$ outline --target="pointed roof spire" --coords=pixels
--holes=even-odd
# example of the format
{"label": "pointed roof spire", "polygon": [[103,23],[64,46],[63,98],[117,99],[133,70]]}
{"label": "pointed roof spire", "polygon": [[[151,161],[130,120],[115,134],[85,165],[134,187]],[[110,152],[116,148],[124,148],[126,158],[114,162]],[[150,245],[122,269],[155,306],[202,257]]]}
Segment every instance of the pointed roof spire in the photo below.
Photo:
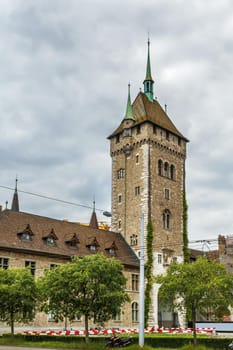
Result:
{"label": "pointed roof spire", "polygon": [[19,202],[18,195],[17,184],[18,180],[16,175],[15,185],[15,189],[12,202],[11,209],[12,211],[19,212]]}
{"label": "pointed roof spire", "polygon": [[126,111],[125,115],[124,120],[129,119],[135,121],[135,119],[133,115],[132,105],[131,104],[130,89],[130,82],[128,85],[128,97],[127,102]]}
{"label": "pointed roof spire", "polygon": [[144,87],[144,92],[150,101],[153,102],[153,86],[154,82],[152,78],[151,72],[150,55],[150,41],[148,36],[148,50],[147,61],[146,72],[146,76],[144,82],[143,81]]}
{"label": "pointed roof spire", "polygon": [[95,210],[95,199],[93,202],[93,210],[90,221],[89,226],[90,227],[96,229],[98,229],[99,228],[98,223],[98,222]]}
{"label": "pointed roof spire", "polygon": [[150,55],[150,41],[148,36],[148,50],[147,63],[146,72],[146,76],[145,80],[151,80],[153,81],[151,73]]}

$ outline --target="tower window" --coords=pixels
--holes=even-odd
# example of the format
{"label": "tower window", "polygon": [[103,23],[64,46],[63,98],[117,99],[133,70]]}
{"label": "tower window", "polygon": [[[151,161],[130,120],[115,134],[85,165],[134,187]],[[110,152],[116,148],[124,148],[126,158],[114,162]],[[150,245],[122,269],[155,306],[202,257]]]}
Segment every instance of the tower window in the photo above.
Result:
{"label": "tower window", "polygon": [[161,264],[162,262],[162,254],[158,254],[158,264]]}
{"label": "tower window", "polygon": [[122,224],[121,220],[118,220],[118,229],[121,229],[122,225]]}
{"label": "tower window", "polygon": [[164,198],[168,200],[170,197],[170,193],[169,189],[165,188],[164,191]]}
{"label": "tower window", "polygon": [[136,134],[140,134],[141,132],[141,125],[137,125],[136,130]]}
{"label": "tower window", "polygon": [[166,131],[166,140],[169,140],[169,133],[170,132]]}
{"label": "tower window", "polygon": [[175,177],[175,169],[174,165],[171,165],[170,168],[170,177],[173,181]]}
{"label": "tower window", "polygon": [[127,128],[123,130],[123,135],[124,137],[131,136],[131,129],[129,128]]}
{"label": "tower window", "polygon": [[156,134],[157,134],[157,129],[156,125],[153,125],[153,133]]}
{"label": "tower window", "polygon": [[117,179],[119,179],[124,178],[125,174],[125,169],[121,168],[118,170],[117,171]]}
{"label": "tower window", "polygon": [[163,174],[163,163],[161,159],[158,161],[158,173],[161,177]]}
{"label": "tower window", "polygon": [[139,155],[137,153],[135,160],[136,158],[136,164],[140,163],[139,162]]}
{"label": "tower window", "polygon": [[120,193],[118,196],[118,203],[120,204],[122,201],[122,195]]}
{"label": "tower window", "polygon": [[138,236],[134,234],[131,236],[130,237],[130,245],[133,246],[137,245],[138,243]]}
{"label": "tower window", "polygon": [[140,186],[136,186],[135,189],[135,196],[140,195]]}
{"label": "tower window", "polygon": [[165,162],[164,165],[164,176],[168,177],[169,173],[169,166],[167,162]]}
{"label": "tower window", "polygon": [[116,143],[119,143],[120,141],[120,135],[116,135]]}
{"label": "tower window", "polygon": [[163,229],[168,230],[170,229],[170,211],[167,209],[165,209],[162,216],[163,224]]}
{"label": "tower window", "polygon": [[132,313],[132,322],[138,322],[139,311],[139,307],[137,302],[133,302],[131,307]]}

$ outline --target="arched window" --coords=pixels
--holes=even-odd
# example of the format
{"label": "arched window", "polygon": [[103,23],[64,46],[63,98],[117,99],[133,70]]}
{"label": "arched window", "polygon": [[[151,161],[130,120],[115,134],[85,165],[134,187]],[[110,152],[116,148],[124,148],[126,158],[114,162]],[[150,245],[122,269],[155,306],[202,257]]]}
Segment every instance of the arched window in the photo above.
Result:
{"label": "arched window", "polygon": [[176,166],[172,165],[170,167],[170,177],[173,181],[175,178],[175,167]]}
{"label": "arched window", "polygon": [[164,164],[164,176],[168,177],[169,175],[169,165],[166,161]]}
{"label": "arched window", "polygon": [[131,307],[132,313],[132,322],[138,322],[139,318],[138,319],[139,313],[139,309],[138,304],[137,302],[133,302]]}
{"label": "arched window", "polygon": [[170,219],[171,215],[169,210],[167,209],[166,208],[163,212],[162,218],[163,222],[163,229],[168,230],[170,229]]}
{"label": "arched window", "polygon": [[163,163],[161,159],[158,161],[158,173],[161,177],[163,174]]}

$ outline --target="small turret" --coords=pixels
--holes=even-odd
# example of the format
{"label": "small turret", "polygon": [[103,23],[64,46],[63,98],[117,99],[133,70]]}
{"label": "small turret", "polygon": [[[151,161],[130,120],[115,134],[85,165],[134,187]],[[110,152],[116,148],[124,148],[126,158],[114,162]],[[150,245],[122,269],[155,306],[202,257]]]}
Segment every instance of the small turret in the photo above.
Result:
{"label": "small turret", "polygon": [[130,84],[128,84],[128,95],[127,102],[126,111],[125,115],[124,120],[130,120],[135,121],[135,119],[133,113],[131,102],[130,91]]}
{"label": "small turret", "polygon": [[95,201],[93,201],[93,210],[90,221],[89,226],[90,227],[96,229],[98,229],[99,228],[96,214],[95,209]]}
{"label": "small turret", "polygon": [[16,176],[15,185],[15,189],[12,202],[11,209],[12,211],[19,212],[19,201],[18,197],[17,184],[18,180]]}

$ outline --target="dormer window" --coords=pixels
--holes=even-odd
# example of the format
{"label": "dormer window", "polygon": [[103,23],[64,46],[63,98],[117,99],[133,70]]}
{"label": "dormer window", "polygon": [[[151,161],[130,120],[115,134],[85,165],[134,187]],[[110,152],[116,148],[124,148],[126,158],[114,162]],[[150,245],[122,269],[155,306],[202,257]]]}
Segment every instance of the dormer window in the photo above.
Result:
{"label": "dormer window", "polygon": [[17,234],[21,240],[27,242],[25,241],[30,241],[32,240],[32,236],[34,235],[31,229],[30,224],[27,224],[26,228],[21,232],[20,232]]}
{"label": "dormer window", "polygon": [[65,240],[66,245],[70,248],[77,249],[77,244],[80,243],[80,242],[75,232],[74,234],[70,235],[66,241]]}
{"label": "dormer window", "polygon": [[129,128],[127,128],[123,130],[123,137],[131,136],[131,129]]}
{"label": "dormer window", "polygon": [[107,254],[115,256],[116,254],[116,252],[118,249],[115,243],[115,241],[113,241],[111,245],[108,247],[104,249],[109,253]]}
{"label": "dormer window", "polygon": [[91,252],[97,252],[98,250],[99,244],[95,236],[92,240],[91,238],[90,241],[86,246]]}
{"label": "dormer window", "polygon": [[29,233],[22,233],[21,238],[21,240],[28,241],[32,240],[31,239],[31,237]]}
{"label": "dormer window", "polygon": [[48,235],[43,237],[43,241],[44,240],[46,244],[53,246],[57,245],[56,244],[56,240],[58,239],[54,231],[54,229],[51,229],[50,233]]}

